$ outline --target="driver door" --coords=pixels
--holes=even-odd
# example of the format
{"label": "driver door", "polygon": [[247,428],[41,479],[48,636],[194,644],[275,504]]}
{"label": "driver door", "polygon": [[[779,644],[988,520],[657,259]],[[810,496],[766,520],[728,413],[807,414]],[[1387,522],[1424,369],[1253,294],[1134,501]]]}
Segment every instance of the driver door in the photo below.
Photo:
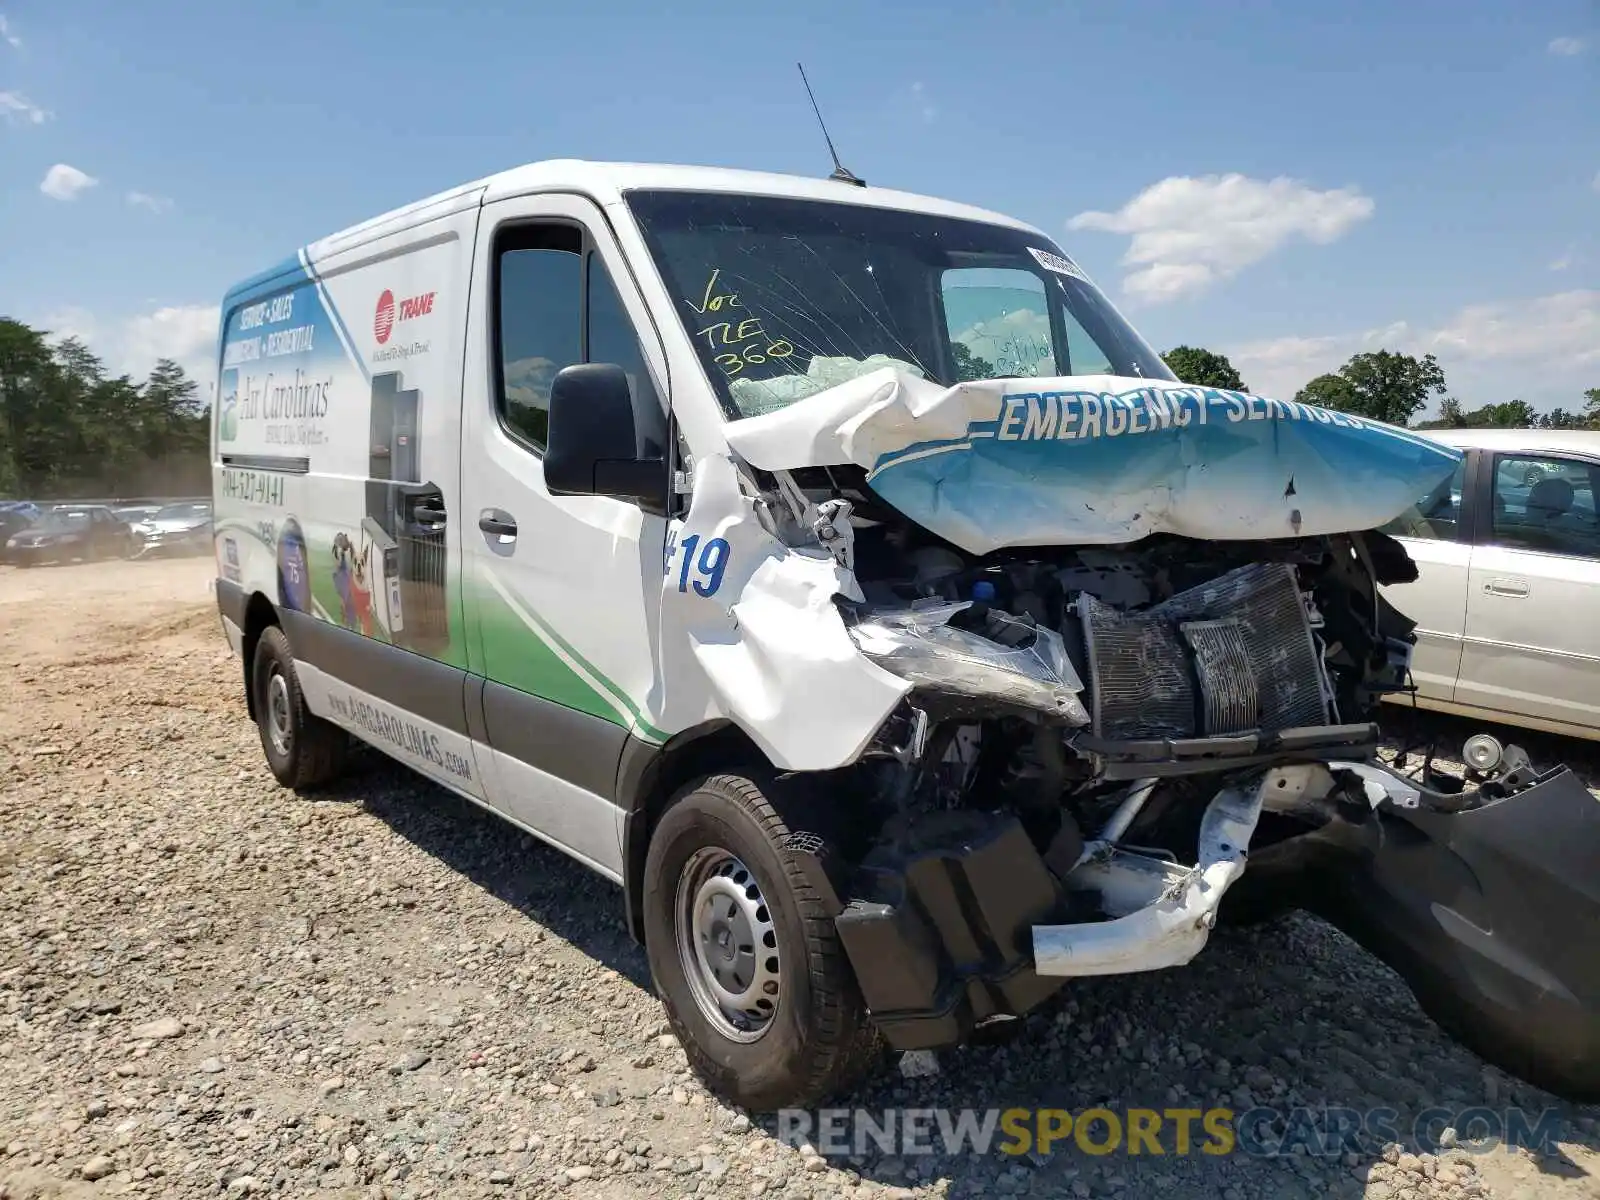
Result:
{"label": "driver door", "polygon": [[469,334],[462,464],[467,616],[472,674],[482,677],[482,756],[489,801],[503,814],[612,878],[622,875],[621,811],[615,803],[618,766],[628,739],[661,740],[645,714],[660,710],[656,644],[666,520],[634,503],[606,497],[552,495],[542,471],[551,380],[561,368],[580,362],[617,362],[635,387],[661,399],[664,355],[602,212],[585,198],[548,194],[507,199],[483,207]]}

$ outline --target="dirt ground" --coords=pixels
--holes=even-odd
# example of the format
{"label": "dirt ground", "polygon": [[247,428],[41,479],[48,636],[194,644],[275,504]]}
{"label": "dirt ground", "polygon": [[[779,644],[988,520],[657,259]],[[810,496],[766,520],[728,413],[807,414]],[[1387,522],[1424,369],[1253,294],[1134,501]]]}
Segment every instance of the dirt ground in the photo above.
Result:
{"label": "dirt ground", "polygon": [[[1014,1040],[944,1054],[935,1077],[907,1079],[889,1063],[852,1103],[860,1107],[1333,1105],[1393,1107],[1404,1120],[1431,1106],[1558,1109],[1565,1132],[1549,1154],[1462,1147],[1432,1157],[1403,1142],[1367,1156],[1190,1157],[820,1154],[782,1144],[769,1120],[729,1110],[698,1088],[650,993],[644,957],[622,930],[617,890],[528,837],[370,753],[347,781],[309,800],[277,788],[266,770],[209,589],[213,563],[204,558],[0,571],[0,1199],[97,1195],[582,1196],[786,1196],[805,1200],[1006,1195],[1227,1197],[1600,1197],[1599,1111],[1563,1106],[1456,1048],[1424,1017],[1394,975],[1328,927],[1301,916],[1258,930],[1222,932],[1194,965],[1149,976],[1083,981],[1027,1020]],[[1508,733],[1544,763],[1568,757],[1599,781],[1594,746]],[[1397,725],[1458,747],[1465,725],[1399,713]]]}

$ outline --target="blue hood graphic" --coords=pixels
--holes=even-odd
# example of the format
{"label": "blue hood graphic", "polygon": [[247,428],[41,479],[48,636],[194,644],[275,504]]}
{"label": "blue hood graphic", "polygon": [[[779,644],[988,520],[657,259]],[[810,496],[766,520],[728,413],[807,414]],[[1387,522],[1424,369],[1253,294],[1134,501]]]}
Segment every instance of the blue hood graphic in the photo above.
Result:
{"label": "blue hood graphic", "polygon": [[729,424],[731,448],[762,470],[856,463],[882,498],[928,530],[975,554],[1010,546],[1125,543],[1159,531],[1208,540],[1253,540],[1365,530],[1385,523],[1451,475],[1461,452],[1404,430],[1350,414],[1242,393],[1156,381],[1107,377],[984,381],[947,388],[891,368],[872,372],[771,413]]}

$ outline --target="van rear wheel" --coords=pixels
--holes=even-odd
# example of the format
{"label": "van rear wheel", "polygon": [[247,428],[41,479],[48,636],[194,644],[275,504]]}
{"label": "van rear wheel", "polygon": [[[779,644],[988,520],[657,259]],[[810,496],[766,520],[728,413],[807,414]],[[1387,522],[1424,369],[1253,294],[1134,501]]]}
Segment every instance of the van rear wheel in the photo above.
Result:
{"label": "van rear wheel", "polygon": [[680,794],[657,823],[648,849],[643,882],[645,942],[655,988],[694,1070],[712,1091],[734,1103],[759,1111],[807,1105],[845,1088],[874,1061],[877,1041],[831,918],[784,844],[791,830],[768,797],[772,786],[734,775],[716,775]]}
{"label": "van rear wheel", "polygon": [[256,647],[252,677],[256,715],[263,747],[271,771],[280,784],[297,789],[312,788],[333,780],[343,768],[349,740],[343,730],[313,714],[306,705],[287,638],[278,626],[270,626],[262,632]]}

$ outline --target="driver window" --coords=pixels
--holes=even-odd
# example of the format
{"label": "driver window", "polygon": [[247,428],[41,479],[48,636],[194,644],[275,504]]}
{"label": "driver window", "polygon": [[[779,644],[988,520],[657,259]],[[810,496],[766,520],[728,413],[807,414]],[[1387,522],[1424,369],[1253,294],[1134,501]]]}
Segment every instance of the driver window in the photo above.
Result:
{"label": "driver window", "polygon": [[1053,340],[1044,281],[1030,272],[1015,268],[952,268],[943,272],[941,289],[947,330],[959,382],[1004,376],[1047,377],[1069,373],[1063,355],[1059,355]]}
{"label": "driver window", "polygon": [[575,226],[555,224],[515,228],[502,238],[497,261],[497,337],[500,355],[499,417],[507,430],[535,451],[543,451],[547,439],[550,384],[560,369],[582,361],[582,233]]}

